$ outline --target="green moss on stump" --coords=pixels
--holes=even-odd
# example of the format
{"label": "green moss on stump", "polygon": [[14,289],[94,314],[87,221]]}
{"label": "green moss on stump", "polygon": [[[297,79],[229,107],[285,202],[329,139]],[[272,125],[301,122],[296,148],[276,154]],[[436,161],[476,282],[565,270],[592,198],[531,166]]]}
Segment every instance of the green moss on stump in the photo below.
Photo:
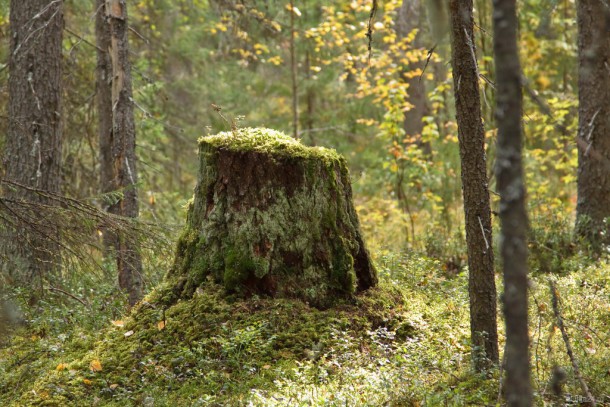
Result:
{"label": "green moss on stump", "polygon": [[332,149],[308,147],[282,133],[267,129],[241,129],[236,132],[227,132],[199,139],[200,170],[193,200],[188,209],[187,223],[178,245],[176,260],[168,278],[175,283],[173,299],[188,298],[208,279],[223,285],[227,291],[245,295],[267,295],[275,297],[299,298],[319,307],[331,306],[335,301],[376,285],[377,277],[360,232],[357,216],[353,206],[350,181],[345,159]]}

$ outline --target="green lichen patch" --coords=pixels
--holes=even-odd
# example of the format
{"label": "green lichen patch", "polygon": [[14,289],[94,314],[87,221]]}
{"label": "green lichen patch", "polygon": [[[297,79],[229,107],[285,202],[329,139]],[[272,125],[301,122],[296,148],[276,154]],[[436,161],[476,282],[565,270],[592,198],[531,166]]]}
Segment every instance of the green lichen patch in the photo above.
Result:
{"label": "green lichen patch", "polygon": [[[144,300],[121,327],[109,327],[99,341],[88,348],[71,354],[64,367],[50,371],[29,387],[25,387],[18,405],[112,405],[120,400],[121,405],[139,405],[151,393],[176,402],[189,404],[189,397],[213,397],[222,405],[238,405],[255,388],[273,390],[275,381],[305,361],[337,357],[345,352],[354,352],[377,346],[368,333],[377,329],[392,331],[399,330],[406,319],[407,312],[402,292],[392,288],[376,288],[339,305],[335,309],[323,311],[309,306],[299,300],[252,298],[247,300],[223,296],[220,287],[209,284],[200,288],[189,301],[180,301],[168,308]],[[100,369],[92,368],[97,361]]]}

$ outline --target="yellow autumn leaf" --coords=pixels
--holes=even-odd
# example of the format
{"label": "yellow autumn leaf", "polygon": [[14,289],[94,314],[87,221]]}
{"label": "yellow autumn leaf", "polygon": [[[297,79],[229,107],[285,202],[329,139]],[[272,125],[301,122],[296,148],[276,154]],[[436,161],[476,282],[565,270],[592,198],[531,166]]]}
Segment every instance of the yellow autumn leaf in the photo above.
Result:
{"label": "yellow autumn leaf", "polygon": [[122,320],[113,320],[115,321],[111,321],[112,325],[119,327],[123,327],[124,325],[124,321]]}
{"label": "yellow autumn leaf", "polygon": [[165,328],[166,324],[166,322],[164,321],[159,321],[157,325],[158,330],[163,330]]}
{"label": "yellow autumn leaf", "polygon": [[67,368],[67,364],[63,363],[61,363],[57,365],[56,370],[58,371],[62,371],[66,369]]}
{"label": "yellow autumn leaf", "polygon": [[117,383],[114,383],[110,385],[109,388],[114,390],[115,389],[119,386]]}
{"label": "yellow autumn leaf", "polygon": [[90,368],[93,372],[97,372],[102,371],[102,366],[100,361],[96,359],[93,359],[90,364]]}
{"label": "yellow autumn leaf", "polygon": [[83,381],[84,384],[87,385],[91,385],[92,383],[92,381],[88,379],[84,378]]}

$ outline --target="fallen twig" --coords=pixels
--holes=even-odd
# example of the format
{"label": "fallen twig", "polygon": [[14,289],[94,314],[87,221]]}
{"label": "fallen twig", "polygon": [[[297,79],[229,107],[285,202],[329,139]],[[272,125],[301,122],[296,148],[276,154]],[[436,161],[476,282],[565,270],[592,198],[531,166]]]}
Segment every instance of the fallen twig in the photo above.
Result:
{"label": "fallen twig", "polygon": [[54,287],[50,286],[45,288],[48,289],[46,290],[57,292],[65,295],[79,302],[88,308],[90,308],[90,304],[89,304],[84,300],[68,292],[61,289]]}
{"label": "fallen twig", "polygon": [[564,325],[562,316],[559,309],[557,289],[554,281],[550,281],[549,283],[552,299],[553,310],[557,321],[557,326],[560,330],[566,347],[567,352],[574,370],[575,375],[579,381],[582,390],[585,395],[590,401],[592,406],[595,407],[596,403],[595,399],[589,390],[587,385],[582,376],[574,355],[566,329]]}

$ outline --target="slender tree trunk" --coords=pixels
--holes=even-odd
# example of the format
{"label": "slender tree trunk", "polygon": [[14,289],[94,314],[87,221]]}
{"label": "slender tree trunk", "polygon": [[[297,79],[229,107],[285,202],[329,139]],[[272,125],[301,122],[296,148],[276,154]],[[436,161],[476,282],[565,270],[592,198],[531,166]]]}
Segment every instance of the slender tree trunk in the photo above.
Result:
{"label": "slender tree trunk", "polygon": [[[56,193],[60,192],[61,175],[62,121],[61,84],[62,64],[63,2],[58,0],[12,0],[10,6],[10,21],[9,96],[8,109],[9,123],[3,159],[5,178],[30,188]],[[46,278],[60,267],[59,231],[45,220],[45,213],[35,209],[26,216],[15,219],[15,227],[0,232],[0,265],[16,284],[31,284],[35,277]],[[25,201],[33,204],[52,205],[56,203],[32,191],[21,188],[4,188],[3,194],[8,206],[13,201]]]}
{"label": "slender tree trunk", "polygon": [[[137,185],[138,179],[135,150],[135,129],[131,75],[131,68],[129,58],[127,6],[126,0],[97,0],[98,10],[98,20],[96,27],[98,46],[107,53],[98,50],[98,95],[100,122],[100,141],[102,165],[102,188],[120,192],[121,198],[108,207],[109,212],[131,218],[138,218],[139,212]],[[128,293],[130,305],[134,305],[143,295],[142,265],[139,244],[132,235],[120,234],[109,239],[115,247],[117,263],[119,286]]]}
{"label": "slender tree trunk", "polygon": [[530,380],[528,324],[527,271],[527,240],[528,221],[525,203],[525,190],[522,160],[522,102],[521,71],[517,46],[517,21],[515,0],[494,0],[493,18],[494,22],[494,54],[495,58],[497,99],[496,114],[498,129],[496,177],[500,195],[501,243],[501,250],[504,272],[504,288],[503,301],[506,326],[506,348],[505,352],[506,368],[505,397],[508,406],[530,406],[532,402],[532,392]]}
{"label": "slender tree trunk", "polygon": [[[412,75],[419,69],[424,70],[424,61],[419,61],[408,64],[401,73],[402,78],[408,85],[408,95],[407,102],[412,106],[404,112],[404,119],[403,126],[406,135],[412,138],[426,156],[431,156],[431,148],[430,143],[422,141],[423,119],[427,111],[427,99],[426,95],[425,82],[421,80],[419,75]],[[401,7],[398,9],[395,27],[399,39],[405,38],[415,29],[421,26],[421,2],[418,0],[403,0]],[[418,49],[422,47],[421,34],[419,31],[411,44],[411,48]]]}
{"label": "slender tree trunk", "polygon": [[578,4],[578,14],[579,82],[579,127],[578,136],[579,154],[577,186],[578,190],[577,213],[577,233],[589,241],[597,249],[610,244],[610,9],[602,0],[580,0]]}
{"label": "slender tree trunk", "polygon": [[461,170],[468,255],[471,336],[475,369],[481,371],[489,368],[499,360],[497,325],[496,290],[495,282],[490,201],[487,178],[487,169],[485,151],[485,134],[481,116],[478,70],[475,51],[473,29],[474,25],[472,0],[450,0],[450,7],[452,58],[455,101],[461,162]]}
{"label": "slender tree trunk", "polygon": [[[111,42],[110,30],[105,11],[106,0],[95,0],[95,21],[97,54],[96,87],[98,122],[98,131],[100,170],[100,182],[101,192],[105,194],[106,200],[103,204],[105,210],[118,214],[110,196],[106,195],[116,190],[112,153],[113,135],[112,92],[112,82],[113,74],[110,56]],[[114,256],[110,252],[117,247],[117,237],[112,230],[103,230],[105,256]]]}
{"label": "slender tree trunk", "polygon": [[315,90],[312,82],[311,73],[311,61],[310,52],[311,51],[307,50],[306,55],[306,63],[305,65],[307,82],[306,97],[306,115],[305,122],[306,132],[308,133],[311,145],[314,146],[316,145],[316,139],[313,131],[314,127],[315,101]]}
{"label": "slender tree trunk", "polygon": [[298,90],[297,77],[298,69],[297,71],[296,50],[295,35],[296,31],[295,26],[295,16],[294,1],[292,0],[290,2],[290,56],[291,70],[292,92],[293,127],[293,136],[296,140],[299,136],[298,131],[299,114],[298,109]]}

